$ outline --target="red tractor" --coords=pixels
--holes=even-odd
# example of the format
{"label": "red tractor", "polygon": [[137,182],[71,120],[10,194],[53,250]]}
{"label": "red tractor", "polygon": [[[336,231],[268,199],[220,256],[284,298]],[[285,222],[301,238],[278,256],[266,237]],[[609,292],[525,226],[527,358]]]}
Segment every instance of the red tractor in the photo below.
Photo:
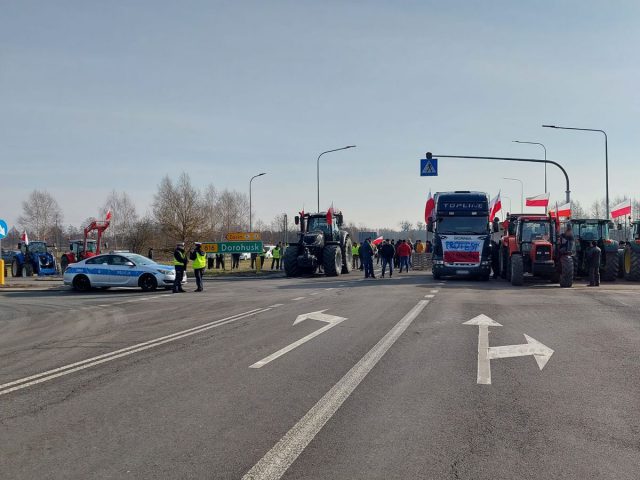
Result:
{"label": "red tractor", "polygon": [[559,282],[562,288],[571,287],[573,283],[574,271],[573,259],[570,253],[561,255],[559,251],[559,224],[554,218],[544,215],[520,214],[513,214],[507,219],[505,233],[501,240],[500,249],[500,268],[501,276],[511,281],[513,286],[523,286],[525,273],[538,277],[550,279],[555,283]]}
{"label": "red tractor", "polygon": [[[64,273],[68,265],[93,256],[99,255],[102,236],[103,232],[109,227],[111,216],[108,212],[105,221],[92,221],[91,224],[84,228],[84,236],[83,240],[74,240],[70,242],[70,250],[62,255],[60,262],[62,273]],[[97,240],[88,239],[89,234],[94,231],[97,231]]]}

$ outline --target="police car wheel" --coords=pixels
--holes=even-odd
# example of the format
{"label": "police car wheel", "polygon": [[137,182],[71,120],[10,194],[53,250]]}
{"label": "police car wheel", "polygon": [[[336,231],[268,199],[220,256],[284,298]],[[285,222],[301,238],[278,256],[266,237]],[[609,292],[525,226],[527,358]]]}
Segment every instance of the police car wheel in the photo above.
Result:
{"label": "police car wheel", "polygon": [[73,282],[73,286],[74,290],[81,292],[85,292],[90,290],[91,289],[91,285],[90,281],[88,277],[84,275],[78,275],[74,278]]}
{"label": "police car wheel", "polygon": [[149,274],[146,274],[141,277],[139,281],[139,285],[142,289],[144,291],[152,291],[156,290],[157,286],[157,281],[155,277],[154,276]]}

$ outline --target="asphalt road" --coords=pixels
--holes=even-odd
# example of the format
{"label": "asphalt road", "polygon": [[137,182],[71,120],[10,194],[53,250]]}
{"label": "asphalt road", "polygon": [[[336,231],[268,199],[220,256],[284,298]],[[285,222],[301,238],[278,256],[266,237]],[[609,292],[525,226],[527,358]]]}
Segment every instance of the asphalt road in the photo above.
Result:
{"label": "asphalt road", "polygon": [[[579,284],[571,290],[539,283],[516,288],[503,282],[433,281],[429,274],[414,272],[391,279],[363,280],[358,273],[338,278],[211,280],[203,293],[174,294],[116,290],[78,294],[65,290],[0,291],[0,477],[10,479],[165,478],[260,479],[639,479],[640,463],[640,284],[616,283],[592,289]],[[488,327],[489,352],[519,352],[525,356],[489,359],[491,384],[479,384],[477,375],[482,327],[462,323],[483,314],[502,325]],[[524,333],[554,351],[542,371],[532,348],[494,349],[499,346],[526,344]],[[313,312],[312,317],[293,325],[298,316]]]}

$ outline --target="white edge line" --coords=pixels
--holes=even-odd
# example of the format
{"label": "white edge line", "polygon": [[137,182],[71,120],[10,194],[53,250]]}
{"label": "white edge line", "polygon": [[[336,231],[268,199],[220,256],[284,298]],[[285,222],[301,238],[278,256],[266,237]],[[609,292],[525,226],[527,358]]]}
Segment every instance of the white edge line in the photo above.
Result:
{"label": "white edge line", "polygon": [[279,480],[286,471],[361,382],[422,311],[430,301],[421,299],[409,312],[336,383],[275,445],[241,479],[246,480]]}
{"label": "white edge line", "polygon": [[156,343],[179,336],[190,332],[197,333],[201,330],[216,325],[221,322],[225,322],[231,320],[238,320],[256,314],[261,313],[268,309],[255,309],[242,313],[238,314],[195,327],[137,344],[114,351],[53,369],[16,380],[0,385],[0,395],[7,393],[3,390],[8,387],[51,375],[64,370],[71,369],[75,367],[100,360],[108,357],[115,356],[128,351],[151,344],[155,345]]}
{"label": "white edge line", "polygon": [[307,297],[301,296],[303,297],[297,297],[292,299],[292,301],[298,301],[303,299]]}

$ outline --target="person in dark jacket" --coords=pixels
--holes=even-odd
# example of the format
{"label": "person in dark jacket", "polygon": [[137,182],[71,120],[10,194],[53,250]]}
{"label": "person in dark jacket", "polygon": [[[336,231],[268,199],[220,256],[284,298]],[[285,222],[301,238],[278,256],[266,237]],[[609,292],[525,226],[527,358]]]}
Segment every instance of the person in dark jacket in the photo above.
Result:
{"label": "person in dark jacket", "polygon": [[592,241],[590,249],[587,252],[587,254],[589,269],[590,284],[587,286],[596,287],[600,287],[600,272],[601,250],[597,245],[597,241]]}
{"label": "person in dark jacket", "polygon": [[499,275],[500,263],[499,259],[500,251],[500,246],[499,242],[492,239],[491,242],[491,264],[493,272],[493,279],[497,279]]}
{"label": "person in dark jacket", "polygon": [[570,225],[567,225],[565,232],[561,234],[560,239],[559,254],[562,256],[569,255],[573,255],[574,245],[574,238],[572,230]]}
{"label": "person in dark jacket", "polygon": [[392,278],[393,270],[393,258],[395,254],[395,249],[388,238],[380,248],[380,255],[382,259],[382,278],[384,278],[386,270],[387,264],[389,268],[389,277]]}
{"label": "person in dark jacket", "polygon": [[173,255],[174,257],[174,266],[176,274],[173,286],[173,293],[186,292],[182,287],[182,282],[184,275],[188,262],[188,258],[185,252],[185,244],[181,242],[177,244],[177,245]]}
{"label": "person in dark jacket", "polygon": [[153,260],[153,249],[151,246],[148,251],[148,253],[147,257],[152,260]]}
{"label": "person in dark jacket", "polygon": [[367,238],[365,242],[361,246],[360,251],[361,261],[364,268],[365,278],[375,278],[374,272],[373,259],[373,247],[370,238]]}

